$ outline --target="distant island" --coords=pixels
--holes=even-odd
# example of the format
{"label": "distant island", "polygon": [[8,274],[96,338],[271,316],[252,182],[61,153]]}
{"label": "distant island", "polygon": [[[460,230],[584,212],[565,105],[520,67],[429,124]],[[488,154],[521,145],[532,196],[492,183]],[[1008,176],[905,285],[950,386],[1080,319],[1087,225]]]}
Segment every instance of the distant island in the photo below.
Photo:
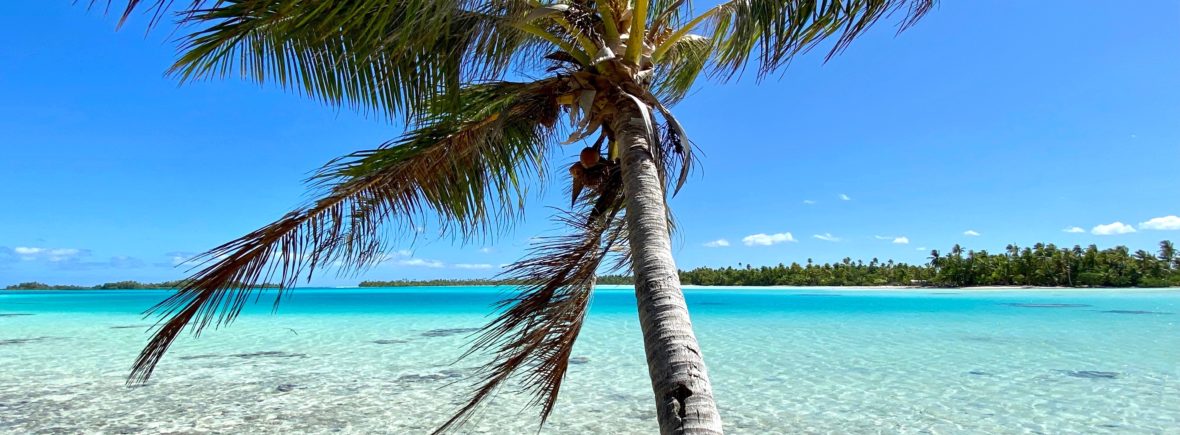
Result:
{"label": "distant island", "polygon": [[[1180,260],[1171,241],[1162,241],[1157,255],[1141,249],[1132,253],[1125,245],[1099,251],[1095,245],[1060,248],[1052,244],[1037,244],[1031,247],[1008,245],[1003,253],[992,254],[987,251],[965,250],[957,244],[944,255],[936,250],[930,251],[929,263],[917,265],[872,259],[867,263],[846,258],[838,263],[815,264],[810,259],[803,265],[797,263],[756,267],[749,265],[719,268],[702,267],[679,272],[682,284],[716,286],[927,286],[950,287],[1002,286],[1075,287],[1167,287],[1180,286]],[[360,283],[361,287],[444,286],[465,285],[517,285],[518,281],[485,279],[469,280],[440,279],[430,280],[365,281]],[[598,284],[633,284],[631,275],[607,275],[598,277]]]}
{"label": "distant island", "polygon": [[[123,281],[113,282],[92,286],[65,285],[55,284],[47,284],[39,282],[25,282],[8,286],[3,289],[8,290],[126,290],[177,289],[182,287],[189,281],[185,280],[176,280],[156,283],[144,283],[136,281]],[[270,288],[279,288],[278,284],[268,283],[255,287]]]}
{"label": "distant island", "polygon": [[[795,263],[756,267],[749,265],[719,268],[702,267],[679,272],[682,284],[713,286],[901,286],[960,287],[997,286],[1151,288],[1180,286],[1180,260],[1171,241],[1160,241],[1158,253],[1139,250],[1132,252],[1124,245],[1099,251],[1095,245],[1060,248],[1052,244],[1037,243],[1031,247],[1008,245],[1002,253],[968,250],[956,245],[944,254],[937,250],[930,251],[928,264],[910,264],[872,259],[868,262],[846,258],[837,263],[816,264],[809,259],[805,264]],[[7,286],[7,290],[175,289],[184,286],[185,280],[156,283],[124,281],[91,286],[57,285],[29,282]],[[390,287],[520,285],[522,281],[502,279],[432,279],[423,280],[362,281],[359,287]],[[598,278],[598,284],[628,285],[634,283],[631,275],[605,275]],[[264,284],[264,288],[277,288],[278,284]]]}

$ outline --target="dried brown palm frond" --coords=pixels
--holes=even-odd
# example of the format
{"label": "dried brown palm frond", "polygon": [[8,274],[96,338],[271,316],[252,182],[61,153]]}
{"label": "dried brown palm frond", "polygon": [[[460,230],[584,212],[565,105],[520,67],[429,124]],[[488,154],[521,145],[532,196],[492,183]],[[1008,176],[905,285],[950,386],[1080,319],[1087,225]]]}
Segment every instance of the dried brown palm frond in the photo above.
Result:
{"label": "dried brown palm frond", "polygon": [[275,301],[276,308],[284,291],[322,265],[342,264],[344,270],[356,270],[380,262],[390,220],[411,228],[430,215],[436,215],[441,228],[467,239],[505,230],[518,215],[527,190],[525,184],[542,170],[544,154],[554,132],[543,121],[557,117],[553,88],[555,79],[529,83],[492,83],[467,87],[462,107],[448,104],[443,111],[416,130],[376,150],[356,153],[325,168],[314,180],[326,193],[306,207],[292,212],[273,223],[199,256],[201,269],[177,293],[149,310],[148,315],[159,315],[161,324],[134,364],[129,383],[145,382],[176,337],[187,327],[197,334],[210,325],[221,326],[231,322],[260,289],[258,285],[277,276],[280,285]]}
{"label": "dried brown palm frond", "polygon": [[[568,360],[586,313],[598,270],[606,257],[617,254],[614,247],[619,245],[625,233],[620,231],[623,190],[608,187],[596,195],[583,195],[578,211],[561,215],[556,219],[573,230],[569,235],[543,239],[532,249],[529,257],[510,266],[506,277],[524,282],[519,294],[499,303],[500,314],[486,325],[464,357],[473,357],[487,352],[491,354],[491,361],[482,366],[478,386],[472,391],[470,400],[434,433],[443,433],[456,429],[466,422],[477,408],[508,383],[517,382],[521,390],[531,394],[530,405],[540,407],[541,425],[552,412],[568,367]],[[594,214],[597,209],[605,209],[604,213]]]}

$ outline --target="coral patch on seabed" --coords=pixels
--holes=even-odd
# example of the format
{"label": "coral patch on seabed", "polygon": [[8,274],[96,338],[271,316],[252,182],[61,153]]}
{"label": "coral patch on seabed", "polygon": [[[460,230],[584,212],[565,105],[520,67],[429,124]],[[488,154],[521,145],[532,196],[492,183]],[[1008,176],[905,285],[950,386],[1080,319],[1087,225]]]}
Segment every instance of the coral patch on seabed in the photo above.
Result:
{"label": "coral patch on seabed", "polygon": [[1167,312],[1162,312],[1139,310],[1105,310],[1100,312],[1104,313],[1119,314],[1146,315],[1170,315],[1175,313]]}
{"label": "coral patch on seabed", "polygon": [[27,316],[31,316],[34,314],[28,313],[0,313],[0,318],[5,317],[14,317]]}

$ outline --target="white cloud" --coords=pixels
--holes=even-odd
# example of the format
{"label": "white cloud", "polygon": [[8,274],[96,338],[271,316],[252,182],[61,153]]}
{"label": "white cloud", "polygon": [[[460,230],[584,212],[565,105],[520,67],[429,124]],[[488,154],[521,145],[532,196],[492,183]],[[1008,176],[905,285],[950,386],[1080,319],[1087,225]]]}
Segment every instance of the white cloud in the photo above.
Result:
{"label": "white cloud", "polygon": [[904,236],[900,236],[895,238],[894,238],[892,242],[894,244],[909,244],[911,240],[907,239],[909,238]]}
{"label": "white cloud", "polygon": [[888,236],[874,235],[874,238],[878,240],[890,240],[894,238],[893,236]]}
{"label": "white cloud", "polygon": [[764,233],[755,234],[747,236],[742,239],[743,243],[748,246],[753,246],[757,245],[762,246],[767,246],[787,242],[795,242],[797,241],[789,231],[785,233],[778,233],[769,235]]}
{"label": "white cloud", "polygon": [[404,266],[421,267],[436,268],[440,268],[445,265],[440,261],[434,260],[430,260],[415,258],[410,259],[398,261],[397,265],[398,264]]}
{"label": "white cloud", "polygon": [[1065,228],[1061,231],[1068,233],[1084,233],[1085,231],[1082,227],[1072,226],[1070,227]]}
{"label": "white cloud", "polygon": [[1172,215],[1154,218],[1139,224],[1139,229],[1154,230],[1180,230],[1180,216]]}
{"label": "white cloud", "polygon": [[808,199],[806,199],[802,201],[803,204],[808,205],[812,205],[816,204],[816,201]]}
{"label": "white cloud", "polygon": [[1095,235],[1110,235],[1132,233],[1137,231],[1130,225],[1117,221],[1109,224],[1097,225],[1091,229],[1091,233]]}
{"label": "white cloud", "polygon": [[79,257],[88,256],[90,251],[72,248],[54,248],[32,247],[15,247],[11,249],[12,253],[20,257],[21,260],[28,261],[43,260],[56,263],[77,260]]}
{"label": "white cloud", "polygon": [[833,242],[837,242],[841,240],[840,238],[836,237],[829,233],[825,233],[823,234],[817,234],[813,235],[813,238],[826,241]]}
{"label": "white cloud", "polygon": [[840,200],[846,201],[850,201],[852,199],[846,194],[842,193],[838,196]]}
{"label": "white cloud", "polygon": [[915,249],[919,251],[923,251],[927,250],[927,247],[923,247],[918,247]]}
{"label": "white cloud", "polygon": [[703,246],[711,248],[726,247],[730,246],[730,242],[723,238],[717,240],[711,241],[703,244]]}
{"label": "white cloud", "polygon": [[981,235],[980,233],[974,230],[969,229],[963,232],[963,235],[967,236],[976,237]]}
{"label": "white cloud", "polygon": [[453,266],[460,269],[489,269],[493,268],[493,265],[484,263],[476,264],[460,263]]}
{"label": "white cloud", "polygon": [[486,254],[493,252],[493,249],[490,247],[484,247],[479,249],[479,252]]}

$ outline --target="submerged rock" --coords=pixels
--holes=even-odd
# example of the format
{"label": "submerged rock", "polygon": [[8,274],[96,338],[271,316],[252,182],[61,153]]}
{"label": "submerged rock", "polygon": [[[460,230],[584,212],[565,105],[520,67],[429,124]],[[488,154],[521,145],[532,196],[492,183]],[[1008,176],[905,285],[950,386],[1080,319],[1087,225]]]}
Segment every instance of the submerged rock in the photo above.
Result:
{"label": "submerged rock", "polygon": [[971,375],[984,376],[991,376],[994,375],[988,372],[976,370],[972,370],[967,373]]}
{"label": "submerged rock", "polygon": [[145,329],[150,328],[154,325],[117,325],[115,326],[111,326],[110,329]]}
{"label": "submerged rock", "polygon": [[1087,304],[1065,303],[1005,303],[1004,305],[1015,307],[1032,308],[1076,308],[1088,307],[1092,306]]}
{"label": "submerged rock", "polygon": [[297,384],[280,384],[276,387],[276,391],[281,392],[288,392],[292,391],[297,388]]}
{"label": "submerged rock", "polygon": [[579,364],[577,365],[589,363],[590,359],[589,357],[581,356],[575,356],[577,357],[572,357],[569,359],[569,363],[572,364],[577,364]]}
{"label": "submerged rock", "polygon": [[14,317],[27,316],[31,316],[34,314],[28,313],[0,313],[0,317]]}
{"label": "submerged rock", "polygon": [[423,333],[420,335],[427,337],[442,337],[454,335],[475,333],[481,329],[479,328],[446,328],[442,329],[435,329]]}
{"label": "submerged rock", "polygon": [[1089,379],[1115,379],[1119,377],[1120,373],[1116,372],[1085,370],[1058,370],[1057,372],[1073,377]]}
{"label": "submerged rock", "polygon": [[1149,314],[1160,315],[1170,315],[1175,313],[1167,312],[1162,312],[1139,310],[1106,310],[1100,312],[1105,313],[1122,314],[1145,315]]}

